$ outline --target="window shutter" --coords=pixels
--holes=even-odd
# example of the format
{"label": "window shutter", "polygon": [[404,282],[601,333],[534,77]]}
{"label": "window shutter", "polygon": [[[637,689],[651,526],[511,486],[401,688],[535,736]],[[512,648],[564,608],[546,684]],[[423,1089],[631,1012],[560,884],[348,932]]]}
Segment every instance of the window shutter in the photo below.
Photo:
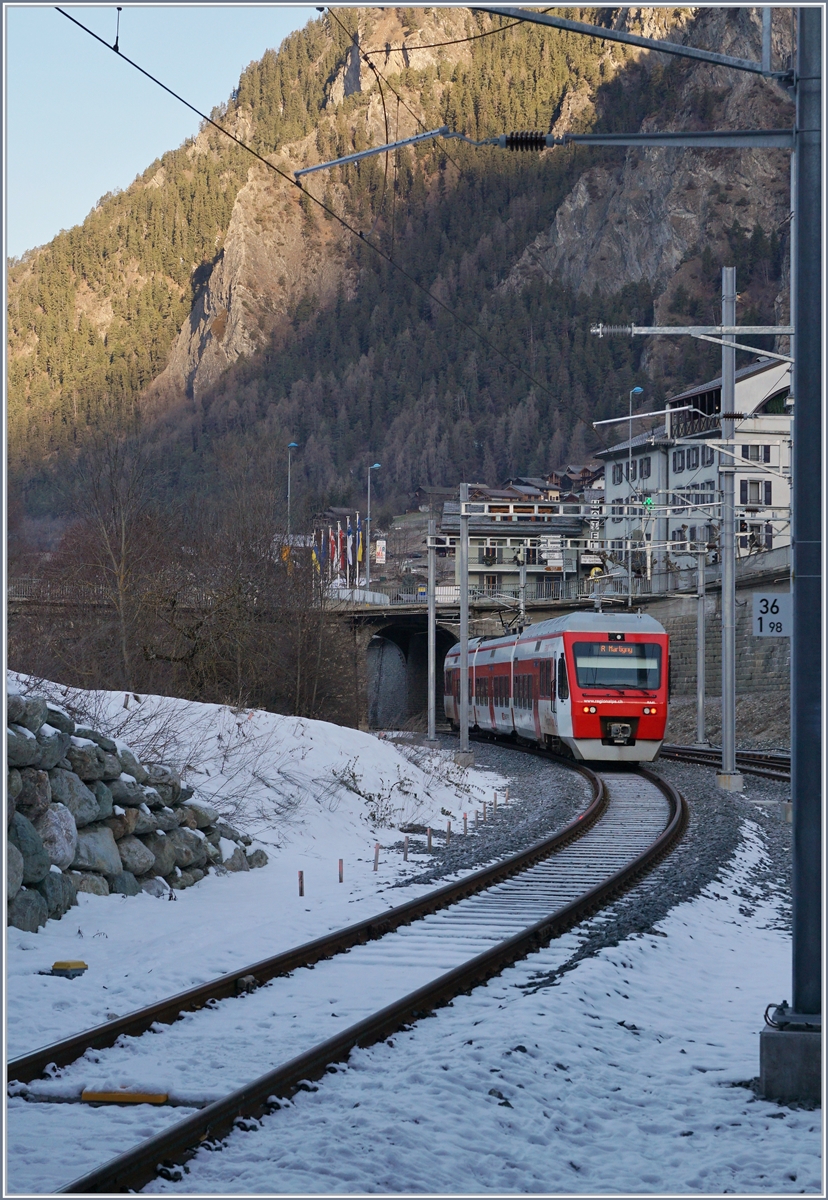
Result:
{"label": "window shutter", "polygon": [[770,445],[765,445],[762,447],[763,453],[763,462],[769,465],[770,461],[770,452],[771,448]]}
{"label": "window shutter", "polygon": [[765,506],[772,506],[772,481],[764,481],[764,502]]}
{"label": "window shutter", "polygon": [[749,448],[748,444],[742,444],[742,455],[743,459],[749,459]]}
{"label": "window shutter", "polygon": [[748,481],[744,479],[740,481],[740,503],[744,505],[748,503]]}

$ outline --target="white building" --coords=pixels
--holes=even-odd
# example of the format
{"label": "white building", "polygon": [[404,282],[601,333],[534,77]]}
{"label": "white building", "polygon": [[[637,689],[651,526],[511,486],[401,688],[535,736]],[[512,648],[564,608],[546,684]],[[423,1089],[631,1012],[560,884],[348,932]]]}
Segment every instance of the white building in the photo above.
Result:
{"label": "white building", "polygon": [[714,562],[719,543],[722,464],[735,461],[736,545],[740,558],[790,544],[790,483],[792,407],[787,405],[791,383],[791,364],[760,358],[757,362],[736,372],[734,460],[721,450],[721,378],[698,385],[668,400],[666,407],[673,411],[648,430],[642,417],[633,423],[634,436],[595,455],[606,461],[606,537],[610,551],[620,564],[626,561],[630,543],[633,574],[641,574],[690,565],[697,549],[706,544]]}

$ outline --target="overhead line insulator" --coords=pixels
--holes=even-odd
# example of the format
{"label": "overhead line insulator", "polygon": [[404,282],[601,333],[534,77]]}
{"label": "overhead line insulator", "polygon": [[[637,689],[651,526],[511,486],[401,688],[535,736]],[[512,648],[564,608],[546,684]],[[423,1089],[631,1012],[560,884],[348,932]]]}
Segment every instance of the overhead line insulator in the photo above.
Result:
{"label": "overhead line insulator", "polygon": [[501,148],[523,151],[540,151],[555,145],[554,135],[544,133],[540,131],[519,131],[502,135],[498,140]]}

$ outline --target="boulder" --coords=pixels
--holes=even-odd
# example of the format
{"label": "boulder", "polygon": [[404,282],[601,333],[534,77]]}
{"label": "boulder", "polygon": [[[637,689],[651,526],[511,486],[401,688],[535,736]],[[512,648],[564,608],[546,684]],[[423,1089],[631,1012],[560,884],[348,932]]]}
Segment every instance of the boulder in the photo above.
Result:
{"label": "boulder", "polygon": [[174,848],[176,866],[183,868],[203,865],[207,859],[205,839],[195,831],[187,828],[177,828],[165,836]]}
{"label": "boulder", "polygon": [[73,862],[77,846],[78,832],[74,819],[68,808],[60,803],[52,803],[38,819],[34,827],[40,837],[51,864],[63,869],[69,867]]}
{"label": "boulder", "polygon": [[145,892],[150,895],[157,898],[165,898],[169,896],[170,888],[166,881],[160,878],[154,877],[141,880],[141,891]]}
{"label": "boulder", "polygon": [[143,875],[149,873],[155,863],[155,854],[136,837],[130,834],[120,840],[117,847],[124,869],[131,872],[135,875]]}
{"label": "boulder", "polygon": [[7,724],[22,724],[26,711],[26,698],[18,694],[9,693],[7,696]]}
{"label": "boulder", "polygon": [[49,772],[53,802],[63,803],[71,812],[79,829],[98,819],[99,805],[96,797],[74,772],[58,767]]}
{"label": "boulder", "polygon": [[154,862],[150,872],[144,872],[166,877],[174,870],[176,863],[176,856],[175,847],[170,838],[158,833],[151,833],[142,839],[145,847],[153,853]]}
{"label": "boulder", "polygon": [[9,841],[7,845],[7,898],[10,902],[18,893],[23,883],[24,864],[22,854],[16,845]]}
{"label": "boulder", "polygon": [[71,736],[75,731],[75,722],[66,710],[60,706],[47,701],[47,714],[46,721],[52,727],[62,732]]}
{"label": "boulder", "polygon": [[72,865],[76,869],[93,872],[106,876],[118,875],[123,869],[123,864],[111,829],[104,825],[97,825],[93,827],[80,830],[78,836],[78,843]]}
{"label": "boulder", "polygon": [[205,877],[205,871],[199,868],[192,867],[194,868],[190,868],[189,873],[194,883],[198,882]]}
{"label": "boulder", "polygon": [[80,873],[71,875],[72,880],[76,887],[78,892],[103,896],[108,896],[110,891],[107,879],[101,875],[88,872],[90,873]]}
{"label": "boulder", "polygon": [[7,727],[7,763],[9,767],[18,767],[35,766],[39,764],[40,754],[40,747],[34,734],[23,726],[14,724]]}
{"label": "boulder", "polygon": [[17,724],[36,734],[48,718],[48,702],[44,699],[35,697],[9,696],[7,702],[7,720],[9,724]]}
{"label": "boulder", "polygon": [[215,823],[215,828],[219,836],[235,842],[242,842],[242,835],[235,828],[223,821],[219,821]]}
{"label": "boulder", "polygon": [[33,823],[45,812],[51,802],[51,793],[50,780],[46,771],[30,767],[21,769],[21,789],[16,799],[16,810],[24,815]]}
{"label": "boulder", "polygon": [[184,889],[193,885],[195,880],[192,874],[186,870],[180,872],[172,886],[178,889]]}
{"label": "boulder", "polygon": [[107,783],[115,803],[127,807],[133,806],[137,807],[146,801],[143,789],[138,783],[134,777],[122,772],[118,778]]}
{"label": "boulder", "polygon": [[20,772],[16,767],[8,771],[7,778],[7,795],[14,800],[19,795],[22,788],[22,777]]}
{"label": "boulder", "polygon": [[48,909],[46,901],[37,890],[23,887],[8,906],[8,925],[34,934],[48,920]]}
{"label": "boulder", "polygon": [[123,771],[131,776],[140,784],[144,784],[148,782],[148,773],[130,748],[120,743],[117,748],[117,755],[122,765]]}
{"label": "boulder", "polygon": [[103,760],[103,769],[102,780],[109,781],[118,778],[122,772],[122,767],[120,761],[116,755],[102,750]]}
{"label": "boulder", "polygon": [[9,841],[16,845],[22,856],[24,864],[23,883],[27,884],[38,883],[48,874],[51,864],[41,838],[30,821],[20,813],[16,813],[9,827],[8,834]]}
{"label": "boulder", "polygon": [[150,809],[154,811],[165,807],[164,802],[156,789],[149,785],[143,785],[145,802]]}
{"label": "boulder", "polygon": [[222,864],[226,870],[237,872],[239,871],[244,872],[250,870],[250,865],[242,847],[237,846],[231,856],[227,859]]}
{"label": "boulder", "polygon": [[246,856],[250,868],[256,868],[265,866],[268,862],[268,858],[266,852],[261,849],[256,849]]}
{"label": "boulder", "polygon": [[198,829],[198,819],[194,811],[189,807],[180,807],[175,810],[178,817],[179,826],[194,830]]}
{"label": "boulder", "polygon": [[98,803],[98,820],[105,820],[113,815],[113,799],[111,791],[103,781],[96,781],[90,788]]}
{"label": "boulder", "polygon": [[74,772],[86,783],[103,779],[104,767],[103,763],[104,757],[103,753],[94,742],[74,736],[66,753],[66,757],[70,763]]}
{"label": "boulder", "polygon": [[164,764],[154,763],[145,765],[147,776],[147,782],[157,790],[165,804],[175,803],[179,799],[181,791],[181,780],[179,774],[174,768]]}
{"label": "boulder", "polygon": [[75,731],[76,736],[80,738],[92,741],[103,750],[110,753],[115,754],[117,749],[115,741],[96,731],[87,727],[78,727]]}
{"label": "boulder", "polygon": [[40,748],[39,767],[44,770],[49,770],[56,766],[65,756],[71,741],[70,736],[45,723],[38,732],[36,738]]}
{"label": "boulder", "polygon": [[60,872],[51,872],[36,886],[46,903],[49,918],[60,919],[73,906],[77,904],[76,894],[77,890],[69,877]]}
{"label": "boulder", "polygon": [[155,832],[158,826],[154,816],[143,804],[139,809],[135,810],[137,814],[137,819],[134,831],[135,835],[141,835]]}
{"label": "boulder", "polygon": [[125,810],[121,809],[114,811],[112,816],[105,820],[104,824],[111,829],[116,840],[119,840],[128,835],[134,833],[140,809],[133,808]]}
{"label": "boulder", "polygon": [[220,864],[222,858],[221,851],[218,845],[214,845],[206,840],[207,862],[213,864]]}
{"label": "boulder", "polygon": [[152,812],[156,823],[157,828],[167,832],[178,827],[180,823],[176,810],[165,806]]}
{"label": "boulder", "polygon": [[112,878],[109,882],[109,886],[110,894],[119,894],[127,896],[133,896],[141,893],[141,886],[131,871],[125,870]]}
{"label": "boulder", "polygon": [[182,784],[180,794],[178,800],[182,803],[192,798],[195,793],[195,789],[191,787],[188,787]]}
{"label": "boulder", "polygon": [[193,803],[189,803],[178,809],[179,813],[184,813],[188,812],[194,815],[196,823],[196,827],[203,830],[206,829],[220,819],[220,815],[217,810],[209,807]]}

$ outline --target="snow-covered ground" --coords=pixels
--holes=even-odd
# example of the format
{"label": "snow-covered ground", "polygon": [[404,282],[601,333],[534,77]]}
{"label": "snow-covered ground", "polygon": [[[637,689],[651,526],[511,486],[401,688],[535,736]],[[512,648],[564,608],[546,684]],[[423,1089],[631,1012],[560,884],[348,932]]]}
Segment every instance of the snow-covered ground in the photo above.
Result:
{"label": "snow-covered ground", "polygon": [[677,907],[657,930],[627,940],[560,975],[555,974],[581,940],[574,932],[407,1032],[398,1034],[392,1043],[355,1051],[347,1066],[248,1132],[236,1132],[219,1151],[200,1150],[180,1183],[156,1180],[147,1191],[189,1193],[470,1193],[821,1194],[821,1112],[784,1107],[756,1098],[749,1085],[758,1072],[758,1033],[767,996],[788,994],[789,941],[775,929],[776,910],[760,904],[749,921],[740,914],[741,897],[761,850],[755,828],[720,883],[695,902]]}
{"label": "snow-covered ground", "polygon": [[[744,906],[742,896],[763,853],[761,830],[747,821],[742,846],[714,886],[674,910],[652,930],[562,970],[588,931],[575,931],[387,1044],[355,1052],[347,1066],[248,1133],[235,1133],[219,1152],[200,1151],[180,1183],[157,1181],[147,1190],[187,1193],[482,1192],[800,1193],[820,1191],[820,1112],[799,1111],[758,1100],[744,1084],[758,1073],[758,1033],[764,1006],[788,993],[791,948],[770,899]],[[184,768],[188,783],[266,847],[271,861],[261,870],[206,879],[168,900],[80,895],[80,906],[35,935],[8,929],[6,1014],[11,1057],[403,901],[428,885],[390,886],[423,870],[425,853],[402,862],[400,823],[453,827],[506,781],[491,770],[458,771],[445,751],[431,754],[323,723],[144,696],[139,703],[119,693],[74,698],[93,709],[99,726]],[[75,1152],[90,1128],[85,1105],[30,1103],[12,1096],[7,1113],[8,1192],[49,1192],[73,1179]],[[98,1163],[187,1113],[179,1108],[124,1112],[93,1150]],[[71,981],[38,974],[57,959],[78,957],[90,964],[85,976]],[[198,1019],[193,1019],[193,1068],[199,1073]],[[305,897],[298,897],[297,870],[304,871]],[[338,884],[337,859],[344,858],[345,884]],[[374,842],[384,847],[373,873]],[[271,1026],[261,1036],[278,1040],[279,1029]]]}
{"label": "snow-covered ground", "polygon": [[[135,897],[78,895],[79,906],[34,934],[7,929],[7,1054],[13,1057],[304,942],[398,904],[429,889],[423,884],[388,891],[389,885],[423,870],[423,837],[412,836],[410,862],[402,862],[400,825],[414,823],[444,831],[449,818],[456,837],[465,811],[473,811],[506,781],[492,770],[456,768],[448,751],[425,753],[358,731],[320,722],[159,697],[143,697],[124,710],[124,693],[69,693],[53,686],[53,694],[69,707],[85,706],[88,723],[130,742],[137,752],[177,765],[200,799],[218,808],[237,828],[252,835],[268,851],[269,863],[256,871],[218,876],[211,873],[193,887],[174,893],[175,903],[143,894]],[[84,976],[70,980],[39,974],[58,960],[79,958],[89,965]],[[12,676],[9,690],[21,690],[27,680]],[[378,872],[373,872],[375,843],[381,845]],[[298,871],[304,875],[304,898],[299,897]],[[338,882],[338,859],[343,859],[344,884]]]}

